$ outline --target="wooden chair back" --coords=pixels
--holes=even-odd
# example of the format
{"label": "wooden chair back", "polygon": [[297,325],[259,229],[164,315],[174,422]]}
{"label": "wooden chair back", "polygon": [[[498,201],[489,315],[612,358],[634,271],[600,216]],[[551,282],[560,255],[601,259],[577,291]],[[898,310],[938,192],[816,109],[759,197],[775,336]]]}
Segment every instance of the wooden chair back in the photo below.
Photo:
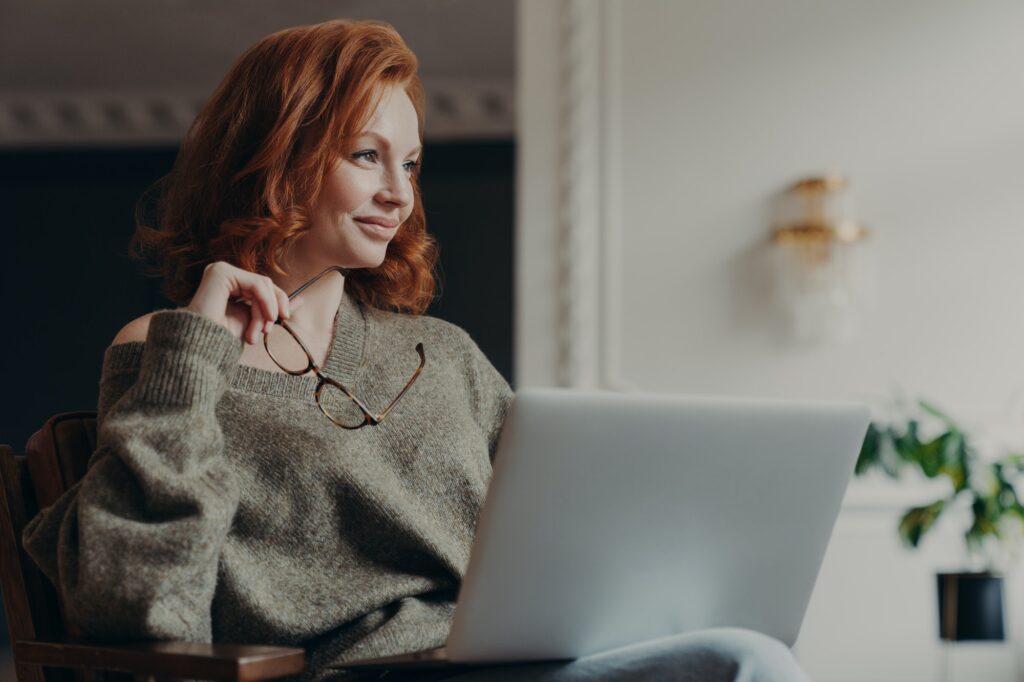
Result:
{"label": "wooden chair back", "polygon": [[[70,622],[65,619],[56,590],[23,549],[21,541],[22,530],[40,509],[50,506],[84,475],[96,442],[95,412],[74,412],[55,415],[27,442],[25,455],[19,455],[9,446],[0,444],[0,583],[11,641],[55,640],[79,634]],[[82,676],[69,669],[44,668],[19,662],[16,649],[14,661],[18,682],[73,682]]]}

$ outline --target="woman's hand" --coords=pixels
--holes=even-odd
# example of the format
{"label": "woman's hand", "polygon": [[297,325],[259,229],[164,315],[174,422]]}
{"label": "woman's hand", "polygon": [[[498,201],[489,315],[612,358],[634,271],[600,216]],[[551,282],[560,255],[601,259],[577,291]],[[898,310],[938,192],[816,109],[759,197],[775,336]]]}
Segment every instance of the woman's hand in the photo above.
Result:
{"label": "woman's hand", "polygon": [[233,334],[249,344],[255,344],[263,333],[269,332],[277,318],[289,319],[291,311],[287,294],[268,277],[244,270],[222,261],[207,264],[197,291],[185,309],[224,326]]}

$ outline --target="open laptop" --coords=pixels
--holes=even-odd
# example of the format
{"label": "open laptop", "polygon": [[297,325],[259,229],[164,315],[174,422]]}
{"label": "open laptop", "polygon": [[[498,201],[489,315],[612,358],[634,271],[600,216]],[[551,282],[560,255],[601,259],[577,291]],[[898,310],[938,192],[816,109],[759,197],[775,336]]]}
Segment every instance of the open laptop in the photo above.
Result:
{"label": "open laptop", "polygon": [[795,641],[870,417],[866,406],[855,404],[791,402],[550,389],[524,389],[517,393],[500,436],[492,478],[445,647],[427,651],[348,662],[337,668],[429,666],[570,659],[644,640],[716,626],[737,626],[764,632],[791,646]]}

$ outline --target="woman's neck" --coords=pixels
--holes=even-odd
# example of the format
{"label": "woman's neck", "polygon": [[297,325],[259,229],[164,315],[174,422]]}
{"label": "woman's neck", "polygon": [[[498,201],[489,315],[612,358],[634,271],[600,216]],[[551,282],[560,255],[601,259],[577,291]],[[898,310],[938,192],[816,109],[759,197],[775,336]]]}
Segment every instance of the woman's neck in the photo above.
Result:
{"label": "woman's neck", "polygon": [[[293,302],[302,301],[301,305],[292,315],[291,321],[294,326],[316,332],[333,330],[334,319],[344,295],[345,277],[339,272],[333,272],[326,275],[296,296]],[[274,283],[289,295],[318,273],[316,272],[281,277],[273,276]]]}

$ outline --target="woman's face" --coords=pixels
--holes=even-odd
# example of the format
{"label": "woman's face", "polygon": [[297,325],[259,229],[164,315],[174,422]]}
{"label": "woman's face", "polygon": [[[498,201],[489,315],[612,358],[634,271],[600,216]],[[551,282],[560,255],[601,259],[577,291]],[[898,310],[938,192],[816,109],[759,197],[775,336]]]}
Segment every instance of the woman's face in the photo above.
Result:
{"label": "woman's face", "polygon": [[331,265],[355,268],[373,268],[383,263],[388,245],[413,210],[412,174],[421,152],[417,114],[410,99],[401,87],[390,87],[384,91],[377,108],[364,130],[355,138],[353,147],[338,161],[326,177],[320,193],[312,207],[312,228],[300,241],[293,253],[297,258],[291,264],[309,272]]}

